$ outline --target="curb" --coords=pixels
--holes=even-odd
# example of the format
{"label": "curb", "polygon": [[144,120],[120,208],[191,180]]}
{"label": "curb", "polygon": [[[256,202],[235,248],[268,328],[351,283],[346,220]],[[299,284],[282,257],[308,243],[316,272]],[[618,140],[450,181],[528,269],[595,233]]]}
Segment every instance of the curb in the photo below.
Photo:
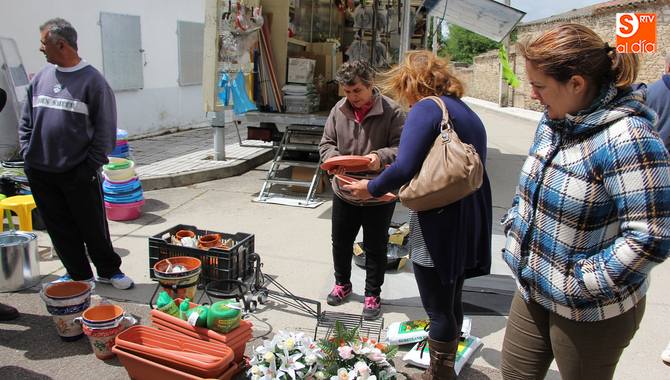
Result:
{"label": "curb", "polygon": [[492,102],[476,98],[468,97],[463,97],[462,100],[470,106],[475,106],[487,109],[488,110],[505,114],[514,117],[537,123],[540,121],[543,113],[541,112],[515,107],[501,107],[497,104]]}
{"label": "curb", "polygon": [[192,171],[169,175],[152,177],[140,178],[143,190],[147,191],[192,185],[198,183],[210,181],[239,175],[251,170],[256,167],[270,161],[274,156],[274,149],[269,149],[261,153],[246,159],[239,159],[238,162],[232,165],[223,167]]}

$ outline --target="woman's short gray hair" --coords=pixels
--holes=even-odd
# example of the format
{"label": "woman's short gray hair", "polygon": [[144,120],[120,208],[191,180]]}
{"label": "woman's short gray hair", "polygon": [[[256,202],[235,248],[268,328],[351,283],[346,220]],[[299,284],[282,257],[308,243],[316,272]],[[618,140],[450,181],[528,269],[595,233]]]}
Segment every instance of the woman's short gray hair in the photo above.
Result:
{"label": "woman's short gray hair", "polygon": [[336,75],[336,81],[341,85],[351,86],[359,82],[360,82],[367,86],[372,85],[375,77],[375,71],[373,67],[365,61],[359,60],[355,60],[346,62],[341,66]]}
{"label": "woman's short gray hair", "polygon": [[60,39],[64,40],[64,41],[74,49],[77,50],[77,33],[73,26],[67,21],[61,18],[54,18],[47,21],[40,26],[40,31],[49,30],[49,38],[53,41]]}

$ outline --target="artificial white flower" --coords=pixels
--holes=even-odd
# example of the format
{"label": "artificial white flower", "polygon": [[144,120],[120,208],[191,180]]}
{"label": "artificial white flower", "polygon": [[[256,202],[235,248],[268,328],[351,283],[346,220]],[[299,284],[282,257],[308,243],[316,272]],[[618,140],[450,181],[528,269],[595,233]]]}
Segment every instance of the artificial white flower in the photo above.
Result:
{"label": "artificial white flower", "polygon": [[375,362],[379,362],[384,361],[386,360],[386,356],[381,350],[377,348],[374,348],[370,350],[371,351],[367,354],[367,358]]}
{"label": "artificial white flower", "polygon": [[302,353],[297,353],[293,355],[286,355],[279,353],[277,355],[281,360],[281,365],[279,369],[280,373],[281,372],[287,373],[292,379],[296,379],[296,371],[305,368],[304,364],[298,361],[299,358],[302,357]]}
{"label": "artificial white flower", "polygon": [[255,365],[251,367],[250,371],[252,375],[254,375],[258,376],[262,374],[262,372],[260,368],[256,365]]}
{"label": "artificial white flower", "polygon": [[341,358],[345,360],[348,360],[354,357],[353,351],[352,347],[348,346],[344,345],[346,346],[342,346],[338,347],[338,351]]}
{"label": "artificial white flower", "polygon": [[318,371],[315,373],[315,377],[320,380],[325,380],[326,378],[326,374],[322,371]]}
{"label": "artificial white flower", "polygon": [[333,376],[329,379],[332,380],[352,380],[356,379],[356,372],[355,370],[349,371],[347,369],[343,368],[339,368],[337,374],[337,376]]}
{"label": "artificial white flower", "polygon": [[273,362],[275,359],[275,355],[273,352],[269,351],[263,355],[263,359],[268,362]]}
{"label": "artificial white flower", "polygon": [[360,375],[359,378],[364,379],[368,379],[368,378],[370,374],[370,369],[368,365],[364,362],[363,361],[359,361],[354,365],[354,368],[358,373]]}
{"label": "artificial white flower", "polygon": [[311,365],[317,362],[318,358],[318,356],[317,355],[313,353],[310,353],[305,356],[305,363],[309,365]]}
{"label": "artificial white flower", "polygon": [[295,341],[293,338],[289,337],[285,342],[285,348],[288,350],[292,350],[294,347],[296,342]]}

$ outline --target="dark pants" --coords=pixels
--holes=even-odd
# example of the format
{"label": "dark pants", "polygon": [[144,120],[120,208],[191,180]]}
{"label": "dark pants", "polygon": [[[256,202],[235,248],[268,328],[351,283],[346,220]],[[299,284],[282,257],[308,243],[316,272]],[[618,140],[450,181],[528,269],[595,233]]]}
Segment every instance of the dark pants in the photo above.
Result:
{"label": "dark pants", "polygon": [[645,310],[645,297],[635,307],[617,317],[595,322],[580,322],[569,320],[551,312],[534,302],[526,303],[517,291],[513,299],[503,343],[501,368],[504,380],[529,379],[544,379],[551,361],[555,358],[562,379],[569,380],[585,379],[589,380],[612,379],[620,356],[636,332]]}
{"label": "dark pants", "polygon": [[451,283],[447,284],[442,283],[435,267],[425,267],[415,264],[413,265],[415,277],[417,283],[423,306],[430,319],[429,337],[434,340],[444,342],[452,341],[460,336],[460,331],[463,320],[463,313],[461,296],[464,278],[460,277]]}
{"label": "dark pants", "polygon": [[333,256],[336,283],[343,285],[350,282],[353,248],[354,242],[360,228],[362,227],[364,236],[363,242],[366,258],[366,271],[365,296],[379,296],[384,279],[387,259],[388,230],[395,207],[395,203],[384,204],[375,206],[357,206],[345,202],[334,194],[332,210],[332,234]]}
{"label": "dark pants", "polygon": [[38,209],[43,219],[52,242],[69,275],[75,280],[85,280],[94,277],[86,255],[87,253],[96,268],[98,276],[109,278],[120,272],[121,258],[113,250],[106,217],[99,174],[84,163],[65,173],[52,173],[30,168],[25,169],[29,184]]}

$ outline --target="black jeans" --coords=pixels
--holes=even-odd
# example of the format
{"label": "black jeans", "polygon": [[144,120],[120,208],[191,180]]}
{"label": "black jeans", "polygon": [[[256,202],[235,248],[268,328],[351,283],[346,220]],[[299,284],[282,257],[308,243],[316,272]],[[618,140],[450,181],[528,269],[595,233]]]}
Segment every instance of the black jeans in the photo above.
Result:
{"label": "black jeans", "polygon": [[461,297],[464,277],[460,277],[450,284],[446,284],[442,283],[436,268],[432,267],[425,267],[415,264],[413,266],[415,276],[423,306],[430,319],[430,324],[429,335],[431,339],[443,342],[448,342],[460,337],[460,332],[463,320],[463,313]]}
{"label": "black jeans", "polygon": [[364,235],[363,242],[366,258],[366,271],[365,296],[379,296],[381,292],[381,287],[383,283],[387,260],[388,231],[395,206],[395,202],[373,206],[358,206],[347,203],[334,194],[332,210],[332,240],[335,277],[337,284],[343,285],[350,282],[353,248],[356,236],[362,226]]}
{"label": "black jeans", "polygon": [[26,167],[25,171],[28,178],[30,187],[38,209],[43,219],[52,242],[69,275],[75,280],[86,280],[93,276],[86,254],[87,252],[95,267],[99,276],[108,278],[120,272],[121,259],[112,247],[104,205],[100,177],[96,170],[83,163],[73,169],[63,173],[52,173]]}

